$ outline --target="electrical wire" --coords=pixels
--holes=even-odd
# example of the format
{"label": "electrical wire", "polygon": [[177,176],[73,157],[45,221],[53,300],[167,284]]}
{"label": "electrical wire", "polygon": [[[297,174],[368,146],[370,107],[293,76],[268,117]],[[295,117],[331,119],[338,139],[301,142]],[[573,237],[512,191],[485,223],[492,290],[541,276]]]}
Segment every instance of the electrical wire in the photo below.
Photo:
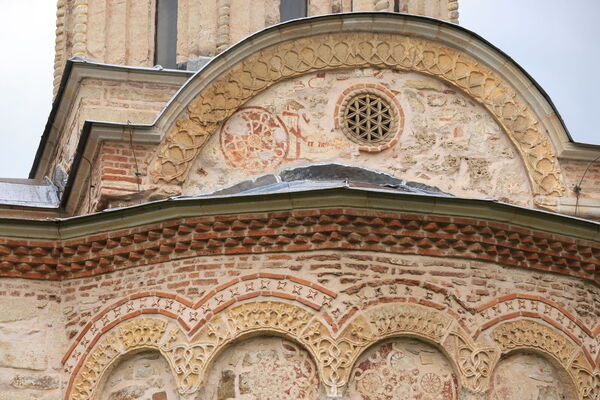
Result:
{"label": "electrical wire", "polygon": [[141,190],[140,185],[140,178],[141,174],[139,171],[138,163],[135,150],[133,146],[133,139],[132,141],[133,133],[133,128],[130,127],[130,122],[128,119],[127,124],[127,129],[129,134],[129,138],[130,148],[133,154],[135,169],[135,174],[137,186],[137,190],[138,194]]}
{"label": "electrical wire", "polygon": [[576,195],[575,214],[575,218],[576,216],[577,218],[580,195],[582,190],[582,186],[581,186],[586,175],[590,168],[596,161],[600,160],[600,155],[597,156],[597,157],[588,164],[578,184],[573,189]]}

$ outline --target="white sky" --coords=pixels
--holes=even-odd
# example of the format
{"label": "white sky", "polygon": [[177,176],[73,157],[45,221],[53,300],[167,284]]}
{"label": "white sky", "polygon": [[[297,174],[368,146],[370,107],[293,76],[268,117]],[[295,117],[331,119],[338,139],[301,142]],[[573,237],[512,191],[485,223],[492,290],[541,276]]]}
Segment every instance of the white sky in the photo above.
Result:
{"label": "white sky", "polygon": [[[600,79],[597,72],[600,67],[600,0],[459,0],[461,25],[477,33],[505,52],[529,72],[551,97],[575,141],[600,144],[600,130],[596,124],[595,116],[600,110]],[[0,26],[0,141],[0,177],[21,178],[27,177],[51,107],[56,0],[0,0],[3,20]]]}

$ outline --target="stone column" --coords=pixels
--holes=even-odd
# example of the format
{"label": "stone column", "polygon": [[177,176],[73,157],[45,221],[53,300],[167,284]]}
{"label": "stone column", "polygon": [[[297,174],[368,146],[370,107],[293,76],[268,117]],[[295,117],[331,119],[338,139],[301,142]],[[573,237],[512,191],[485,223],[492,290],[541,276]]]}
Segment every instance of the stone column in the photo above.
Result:
{"label": "stone column", "polygon": [[56,31],[55,46],[54,69],[53,96],[55,96],[58,90],[62,76],[62,74],[67,56],[66,53],[66,34],[65,30],[66,10],[66,0],[58,0],[57,4],[56,19]]}
{"label": "stone column", "polygon": [[72,57],[87,57],[87,30],[88,8],[87,0],[76,0],[74,4],[73,15],[74,26],[73,31],[73,38]]}
{"label": "stone column", "polygon": [[216,42],[217,46],[217,52],[221,52],[229,46],[230,42],[230,12],[231,0],[218,0],[217,17],[217,38]]}

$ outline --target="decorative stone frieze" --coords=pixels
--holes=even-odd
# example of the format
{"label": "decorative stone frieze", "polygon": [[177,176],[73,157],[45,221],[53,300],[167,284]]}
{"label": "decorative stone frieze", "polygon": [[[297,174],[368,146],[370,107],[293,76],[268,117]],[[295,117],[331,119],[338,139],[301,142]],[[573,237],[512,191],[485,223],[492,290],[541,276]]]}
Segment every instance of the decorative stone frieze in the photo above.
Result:
{"label": "decorative stone frieze", "polygon": [[256,214],[245,214],[223,217],[206,217],[185,219],[123,231],[119,231],[50,243],[46,241],[7,239],[0,241],[0,276],[58,280],[94,275],[138,265],[143,265],[201,255],[258,253],[332,249],[348,249],[383,251],[399,254],[415,254],[440,257],[458,257],[492,262],[509,266],[544,271],[579,277],[597,283],[600,266],[600,248],[597,243],[504,224],[471,219],[386,212],[374,212],[357,209],[316,209]]}
{"label": "decorative stone frieze", "polygon": [[520,98],[516,91],[493,71],[469,56],[430,40],[420,39],[405,36],[375,33],[355,32],[350,34],[327,34],[274,45],[248,57],[224,73],[194,98],[166,135],[151,168],[154,183],[180,185],[186,180],[190,167],[209,137],[241,106],[251,98],[282,80],[314,72],[345,68],[369,67],[418,72],[437,77],[462,90],[484,106],[499,122],[519,152],[529,174],[534,194],[548,196],[562,196],[565,190],[554,150],[541,128],[539,119]]}
{"label": "decorative stone frieze", "polygon": [[[177,324],[177,313],[170,316],[136,318],[118,325],[107,326],[104,333],[92,341],[85,352],[74,355],[76,363],[71,372],[73,377],[67,396],[76,400],[91,399],[108,368],[131,351],[140,348],[154,349],[159,351],[170,363],[180,394],[196,393],[205,381],[215,357],[225,348],[233,345],[249,335],[281,336],[304,347],[315,363],[321,381],[325,386],[329,395],[336,396],[343,394],[358,359],[369,348],[378,343],[400,337],[418,338],[438,347],[448,359],[459,379],[461,388],[473,393],[486,392],[494,369],[500,355],[518,350],[529,351],[541,351],[553,357],[572,378],[580,400],[595,399],[598,373],[594,371],[594,365],[560,332],[548,326],[529,320],[520,320],[499,325],[492,333],[493,343],[482,340],[476,341],[453,321],[449,315],[437,310],[420,305],[407,303],[392,303],[373,306],[354,316],[345,328],[336,332],[327,327],[318,311],[284,301],[267,301],[257,300],[236,305],[216,314],[193,335],[186,334]],[[426,380],[425,391],[433,382],[435,373],[428,373]],[[372,368],[362,364],[360,368]]]}

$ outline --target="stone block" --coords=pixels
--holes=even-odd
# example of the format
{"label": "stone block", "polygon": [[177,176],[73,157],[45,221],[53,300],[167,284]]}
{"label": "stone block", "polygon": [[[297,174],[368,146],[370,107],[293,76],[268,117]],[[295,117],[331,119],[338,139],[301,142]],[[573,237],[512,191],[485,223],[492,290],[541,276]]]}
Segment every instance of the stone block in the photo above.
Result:
{"label": "stone block", "polygon": [[47,356],[44,342],[32,341],[33,342],[12,341],[0,341],[0,367],[7,367],[37,370],[45,370],[47,367]]}
{"label": "stone block", "polygon": [[31,298],[5,298],[0,300],[0,323],[27,320],[35,317],[41,313],[41,309],[48,303]]}
{"label": "stone block", "polygon": [[9,327],[0,325],[0,367],[4,367],[37,370],[46,370],[48,363],[48,347],[46,341],[46,334],[29,321],[25,322],[11,323]]}

